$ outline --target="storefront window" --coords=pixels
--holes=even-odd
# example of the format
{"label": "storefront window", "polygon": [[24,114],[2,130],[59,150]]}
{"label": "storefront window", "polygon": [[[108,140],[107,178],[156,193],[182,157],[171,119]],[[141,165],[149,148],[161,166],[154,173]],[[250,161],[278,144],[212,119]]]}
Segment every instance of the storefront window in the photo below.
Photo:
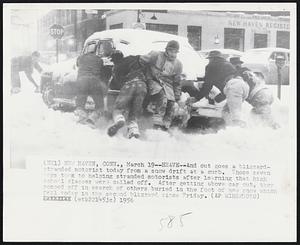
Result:
{"label": "storefront window", "polygon": [[196,50],[201,50],[201,26],[187,26],[187,36],[188,40],[192,47]]}
{"label": "storefront window", "polygon": [[244,51],[244,38],[245,30],[243,29],[225,28],[224,29],[224,48],[227,49],[233,49],[241,51]]}
{"label": "storefront window", "polygon": [[123,27],[123,23],[117,23],[119,24],[110,25],[109,29],[122,29]]}
{"label": "storefront window", "polygon": [[150,30],[155,31],[169,33],[169,34],[178,35],[178,25],[172,25],[162,24],[158,24],[146,23],[146,30]]}
{"label": "storefront window", "polygon": [[268,46],[267,43],[268,39],[268,35],[266,34],[261,34],[255,33],[254,36],[254,48],[266,48]]}
{"label": "storefront window", "polygon": [[290,32],[286,31],[277,31],[277,36],[276,47],[285,48],[289,49],[290,47],[289,43],[290,41]]}

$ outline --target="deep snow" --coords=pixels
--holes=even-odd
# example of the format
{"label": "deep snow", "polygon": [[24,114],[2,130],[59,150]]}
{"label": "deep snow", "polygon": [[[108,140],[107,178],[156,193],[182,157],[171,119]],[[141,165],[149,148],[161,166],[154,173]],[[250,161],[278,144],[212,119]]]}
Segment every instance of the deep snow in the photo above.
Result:
{"label": "deep snow", "polygon": [[[50,109],[43,103],[41,94],[34,93],[33,85],[28,81],[24,74],[21,74],[22,88],[21,93],[9,96],[9,109],[7,110],[9,117],[11,156],[11,167],[25,167],[25,158],[29,155],[49,155],[72,156],[107,157],[117,156],[122,157],[135,157],[185,159],[190,157],[204,159],[251,159],[255,156],[263,156],[272,159],[282,155],[282,149],[286,149],[294,137],[292,129],[288,125],[288,107],[279,105],[278,101],[274,103],[274,112],[282,127],[277,130],[258,126],[254,127],[249,122],[249,127],[244,129],[238,128],[228,128],[217,133],[205,133],[187,134],[175,129],[170,134],[149,129],[143,132],[142,140],[133,139],[129,140],[120,133],[115,137],[106,136],[108,122],[102,122],[100,128],[92,129],[86,125],[76,124],[74,113],[66,113]],[[289,92],[285,86],[282,97],[288,97]],[[247,116],[250,107],[245,103],[244,110]],[[35,78],[39,81],[39,74],[34,74]]]}

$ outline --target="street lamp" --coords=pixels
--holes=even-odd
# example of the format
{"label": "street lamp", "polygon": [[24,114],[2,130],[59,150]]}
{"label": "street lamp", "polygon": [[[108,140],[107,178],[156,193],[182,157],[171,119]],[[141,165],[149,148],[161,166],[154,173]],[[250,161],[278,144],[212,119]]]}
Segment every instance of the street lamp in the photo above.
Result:
{"label": "street lamp", "polygon": [[215,44],[219,44],[220,42],[220,38],[219,40],[218,34],[215,38],[214,42]]}
{"label": "street lamp", "polygon": [[153,13],[153,16],[149,19],[156,20],[157,20],[157,16],[156,18],[155,13]]}

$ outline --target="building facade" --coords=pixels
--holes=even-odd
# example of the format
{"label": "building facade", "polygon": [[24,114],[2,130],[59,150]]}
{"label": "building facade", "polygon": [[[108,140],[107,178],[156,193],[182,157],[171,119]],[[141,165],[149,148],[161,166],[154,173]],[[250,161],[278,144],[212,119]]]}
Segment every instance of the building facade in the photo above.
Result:
{"label": "building facade", "polygon": [[174,10],[162,11],[152,10],[154,11],[144,10],[113,10],[106,13],[106,29],[127,28],[132,28],[134,23],[139,21],[144,23],[146,29],[150,30],[159,31],[182,36],[187,37],[192,46],[197,50],[211,49],[216,48],[228,48],[243,51],[253,48],[278,47],[289,48],[290,22],[289,16],[277,16],[239,13],[223,12],[201,11],[180,11]]}
{"label": "building facade", "polygon": [[159,10],[80,10],[60,9],[50,11],[38,21],[38,49],[44,51],[55,52],[56,48],[56,41],[49,35],[49,28],[54,24],[59,24],[63,26],[65,32],[63,37],[59,42],[59,52],[76,55],[80,52],[86,38],[95,32],[109,29],[130,28],[143,25],[145,29],[163,32],[187,37],[191,45],[197,50],[229,48],[244,51],[253,48],[278,47],[289,48],[290,36],[290,21],[289,16],[277,16],[228,12],[198,11]]}
{"label": "building facade", "polygon": [[105,19],[101,18],[102,14],[107,10],[77,10],[62,9],[58,10],[53,10],[49,12],[38,21],[38,46],[39,50],[46,51],[51,51],[55,52],[56,48],[56,40],[50,36],[50,27],[54,24],[58,24],[64,27],[64,35],[60,41],[59,39],[59,51],[70,55],[74,54],[78,54],[81,50],[85,40],[93,33],[99,31],[105,30]]}

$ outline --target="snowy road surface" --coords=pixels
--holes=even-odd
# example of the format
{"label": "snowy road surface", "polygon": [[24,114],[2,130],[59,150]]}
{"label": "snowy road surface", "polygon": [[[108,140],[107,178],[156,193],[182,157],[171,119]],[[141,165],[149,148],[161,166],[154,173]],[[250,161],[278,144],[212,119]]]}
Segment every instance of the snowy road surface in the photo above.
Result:
{"label": "snowy road surface", "polygon": [[[144,131],[142,140],[133,139],[128,140],[121,133],[112,138],[106,135],[107,123],[103,122],[100,128],[92,129],[85,125],[77,124],[73,113],[65,113],[49,109],[43,102],[41,94],[33,93],[33,86],[27,80],[24,74],[21,74],[22,86],[22,92],[8,97],[9,107],[5,107],[8,113],[10,133],[10,145],[11,167],[25,167],[25,158],[29,155],[45,155],[107,157],[115,156],[122,157],[134,157],[183,159],[191,157],[202,159],[211,159],[215,158],[222,159],[251,159],[255,156],[263,156],[267,159],[281,156],[283,151],[294,137],[287,121],[288,108],[284,106],[279,107],[277,103],[274,104],[274,111],[276,118],[282,123],[282,128],[277,130],[260,127],[242,129],[238,128],[228,128],[217,133],[198,134],[185,134],[174,128],[171,135],[164,132],[157,132],[150,129]],[[283,98],[288,93],[283,90]]]}

